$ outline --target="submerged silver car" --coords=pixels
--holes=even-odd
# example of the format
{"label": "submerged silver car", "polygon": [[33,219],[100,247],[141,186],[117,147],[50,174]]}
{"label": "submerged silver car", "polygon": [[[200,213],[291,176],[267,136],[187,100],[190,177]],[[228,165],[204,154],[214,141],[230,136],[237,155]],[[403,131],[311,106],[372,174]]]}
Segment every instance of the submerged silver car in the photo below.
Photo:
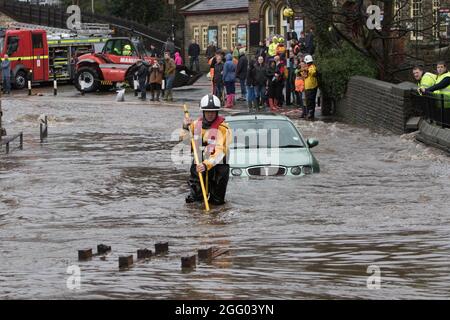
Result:
{"label": "submerged silver car", "polygon": [[233,134],[233,140],[230,146],[230,152],[228,162],[230,165],[230,172],[231,176],[251,177],[254,176],[303,176],[309,174],[320,172],[320,166],[310,149],[318,145],[317,139],[305,139],[288,117],[271,113],[239,113],[225,117],[226,121],[232,130]]}

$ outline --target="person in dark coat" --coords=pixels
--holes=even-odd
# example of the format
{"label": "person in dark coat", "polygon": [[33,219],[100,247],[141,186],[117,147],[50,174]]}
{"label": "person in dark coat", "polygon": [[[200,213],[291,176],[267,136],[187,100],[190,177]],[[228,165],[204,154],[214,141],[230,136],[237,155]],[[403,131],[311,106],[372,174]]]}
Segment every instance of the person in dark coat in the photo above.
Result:
{"label": "person in dark coat", "polygon": [[253,111],[251,109],[258,110],[258,105],[255,94],[256,78],[255,60],[251,60],[249,63],[247,73],[246,79],[247,101],[249,111]]}
{"label": "person in dark coat", "polygon": [[247,92],[246,91],[246,80],[248,68],[248,60],[245,54],[245,48],[241,48],[239,51],[239,60],[236,69],[236,78],[240,79],[241,93],[241,97],[237,100],[244,101],[245,101]]}
{"label": "person in dark coat", "polygon": [[270,108],[270,111],[276,111],[275,103],[276,93],[277,82],[278,80],[276,76],[275,77],[276,69],[276,63],[274,60],[270,60],[269,64],[266,70],[266,74],[268,81],[268,104]]}
{"label": "person in dark coat", "polygon": [[223,105],[224,99],[223,95],[224,91],[224,87],[223,74],[224,64],[222,60],[222,56],[221,54],[217,54],[215,58],[214,71],[214,76],[213,80],[214,90],[213,94],[219,98],[222,102]]}
{"label": "person in dark coat", "polygon": [[214,43],[215,42],[211,42],[209,46],[207,48],[206,52],[206,56],[208,60],[214,57],[216,53],[217,49],[217,48]]}
{"label": "person in dark coat", "polygon": [[258,106],[259,109],[264,108],[265,110],[266,95],[267,83],[268,82],[267,75],[267,68],[264,62],[265,62],[265,58],[263,56],[259,56],[257,61],[255,65],[255,96]]}
{"label": "person in dark coat", "polygon": [[264,58],[264,62],[266,60],[267,52],[268,49],[264,42],[261,41],[260,40],[258,49],[256,51],[255,57],[258,58],[261,56]]}
{"label": "person in dark coat", "polygon": [[169,37],[166,42],[164,48],[164,53],[166,52],[170,52],[170,55],[173,59],[175,52],[175,45],[172,39]]}
{"label": "person in dark coat", "polygon": [[195,39],[194,38],[189,46],[188,51],[190,69],[192,72],[193,68],[193,64],[194,66],[195,64],[196,72],[199,72],[199,63],[200,47],[197,43]]}
{"label": "person in dark coat", "polygon": [[152,57],[157,58],[158,56],[158,52],[156,48],[152,43],[150,46],[150,49],[148,53],[150,57]]}
{"label": "person in dark coat", "polygon": [[141,93],[141,99],[146,102],[146,91],[147,81],[149,77],[149,67],[148,63],[142,60],[138,60],[137,64],[136,64],[138,68],[136,72],[139,84],[139,89]]}
{"label": "person in dark coat", "polygon": [[305,41],[306,53],[310,54],[308,55],[313,55],[315,50],[314,43],[314,37],[313,30],[311,27],[310,31],[306,37]]}

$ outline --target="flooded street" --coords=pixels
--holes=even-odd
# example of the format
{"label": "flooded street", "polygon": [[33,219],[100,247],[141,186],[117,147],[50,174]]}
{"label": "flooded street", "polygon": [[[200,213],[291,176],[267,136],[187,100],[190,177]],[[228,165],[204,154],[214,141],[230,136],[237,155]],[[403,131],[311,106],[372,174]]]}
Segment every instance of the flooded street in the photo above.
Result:
{"label": "flooded street", "polygon": [[[10,134],[24,130],[24,150],[0,156],[0,299],[86,299],[95,298],[180,299],[293,299],[362,298],[366,299],[449,298],[450,285],[450,157],[443,152],[415,142],[412,135],[397,136],[339,123],[295,121],[306,137],[317,137],[321,144],[312,150],[321,164],[321,174],[300,178],[244,179],[232,178],[228,186],[227,204],[205,215],[196,205],[186,205],[188,169],[172,163],[173,132],[182,125],[182,106],[142,105],[132,98],[132,103],[116,103],[113,96],[96,97],[92,95],[82,98],[24,97],[3,99],[4,125]],[[137,264],[128,271],[118,271],[118,255],[135,254],[137,249],[146,247],[153,250],[157,241],[168,241],[170,246],[168,255]],[[200,263],[193,272],[181,272],[180,257],[209,245],[230,249],[230,253],[210,264]],[[78,262],[77,249],[96,248],[101,243],[112,246],[113,251],[103,262],[98,256],[87,262]],[[81,269],[81,290],[69,290],[66,286],[68,265],[78,265]],[[368,266],[378,266],[381,272],[381,290],[367,289]],[[40,145],[38,117],[42,114],[49,115],[49,136],[46,143]],[[198,103],[190,102],[190,112],[198,117]]]}

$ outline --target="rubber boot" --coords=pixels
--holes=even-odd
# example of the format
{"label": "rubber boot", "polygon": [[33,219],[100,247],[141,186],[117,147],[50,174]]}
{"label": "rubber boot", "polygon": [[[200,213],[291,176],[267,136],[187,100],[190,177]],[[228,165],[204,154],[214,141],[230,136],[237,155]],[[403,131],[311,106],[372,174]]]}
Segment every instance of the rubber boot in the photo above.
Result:
{"label": "rubber boot", "polygon": [[272,111],[272,112],[276,110],[274,104],[274,100],[273,98],[269,98],[268,100],[270,111]]}
{"label": "rubber boot", "polygon": [[231,108],[231,94],[227,94],[226,97],[226,103],[225,108]]}
{"label": "rubber boot", "polygon": [[307,110],[306,106],[303,106],[302,109],[302,114],[300,118],[302,118],[306,119],[307,115]]}
{"label": "rubber boot", "polygon": [[159,102],[160,100],[160,90],[157,90],[156,93],[156,101]]}
{"label": "rubber boot", "polygon": [[235,94],[231,94],[231,108],[233,108],[235,104]]}

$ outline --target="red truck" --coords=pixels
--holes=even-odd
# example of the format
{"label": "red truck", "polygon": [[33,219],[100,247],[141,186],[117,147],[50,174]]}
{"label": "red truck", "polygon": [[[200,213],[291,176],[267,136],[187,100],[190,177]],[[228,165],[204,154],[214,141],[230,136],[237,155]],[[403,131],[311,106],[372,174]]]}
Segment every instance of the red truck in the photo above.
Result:
{"label": "red truck", "polygon": [[[86,54],[79,57],[76,66],[76,74],[74,82],[77,89],[81,91],[83,86],[84,92],[94,92],[98,90],[107,90],[119,83],[128,83],[132,88],[134,85],[133,77],[136,70],[136,62],[139,60],[146,60],[151,66],[156,58],[151,57],[140,40],[121,37],[108,39],[100,52]],[[174,83],[174,87],[179,87],[195,83],[202,75],[201,73],[195,73],[183,66],[177,66],[177,71]]]}
{"label": "red truck", "polygon": [[21,89],[26,88],[29,71],[32,71],[32,82],[36,83],[50,81],[56,76],[57,80],[70,80],[74,79],[75,63],[77,57],[88,52],[94,52],[103,46],[109,38],[102,37],[74,37],[73,35],[53,34],[47,34],[47,31],[43,29],[2,29],[0,32],[0,58],[7,54],[11,63],[11,78],[12,86],[17,89]]}

